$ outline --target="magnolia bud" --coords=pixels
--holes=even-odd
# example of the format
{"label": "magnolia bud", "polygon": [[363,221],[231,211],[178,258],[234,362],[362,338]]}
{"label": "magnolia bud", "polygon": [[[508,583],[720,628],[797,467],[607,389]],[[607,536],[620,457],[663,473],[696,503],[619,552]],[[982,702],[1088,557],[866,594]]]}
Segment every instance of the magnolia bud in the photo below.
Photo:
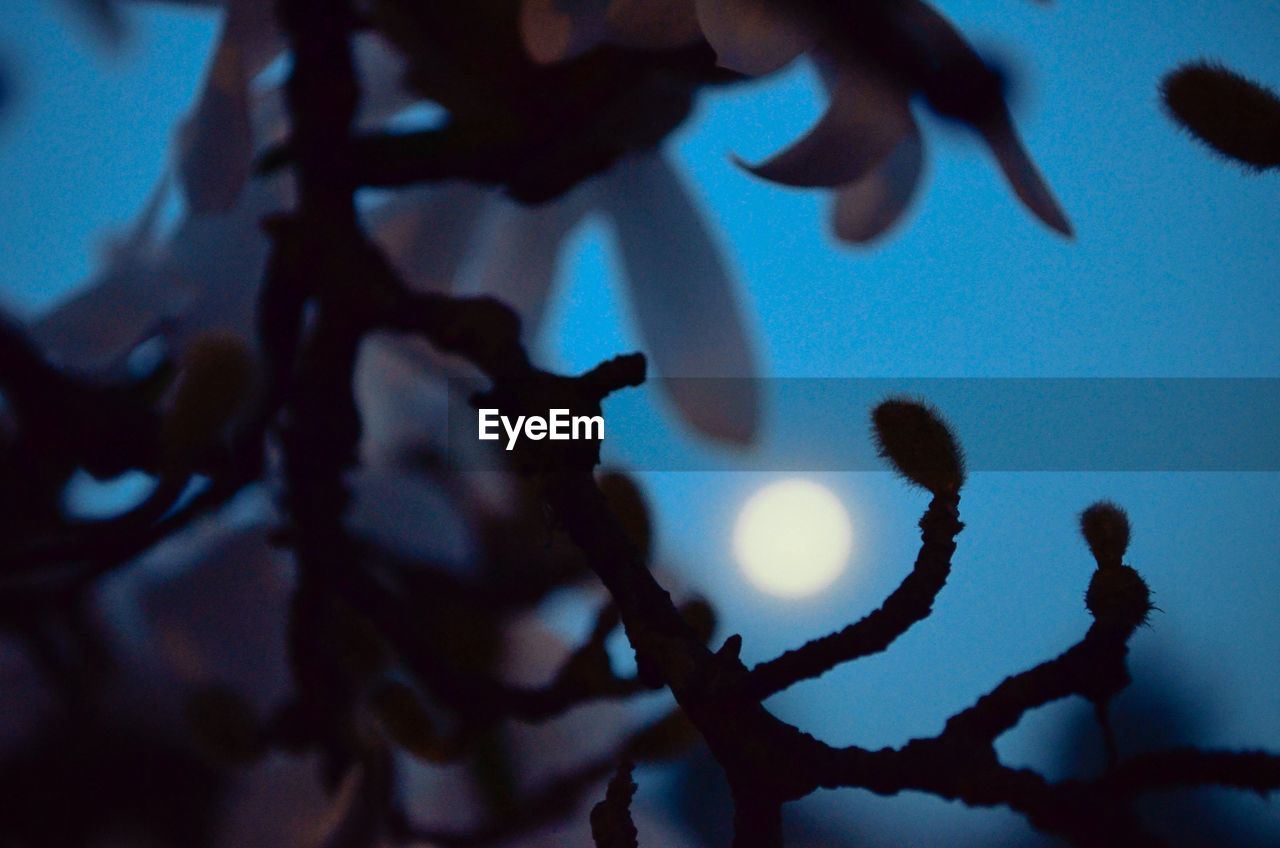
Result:
{"label": "magnolia bud", "polygon": [[1127,515],[1121,507],[1109,501],[1099,501],[1080,514],[1080,528],[1099,567],[1112,567],[1120,565],[1130,541],[1130,527]]}
{"label": "magnolia bud", "polygon": [[1174,119],[1194,136],[1218,152],[1247,166],[1260,170],[1280,166],[1280,99],[1267,89],[1220,65],[1198,62],[1185,65],[1166,75],[1161,84],[1161,94]]}
{"label": "magnolia bud", "polygon": [[1100,568],[1095,571],[1086,594],[1086,607],[1097,620],[1135,627],[1145,623],[1152,608],[1149,589],[1137,571],[1128,566],[1117,565],[1109,568]]}
{"label": "magnolia bud", "polygon": [[171,402],[162,422],[162,440],[170,458],[184,458],[205,450],[216,444],[244,405],[253,383],[255,370],[252,354],[241,340],[232,334],[211,334],[198,337],[183,355]]}
{"label": "magnolia bud", "polygon": [[911,483],[938,495],[957,496],[966,478],[962,451],[938,412],[928,404],[904,398],[891,398],[878,405],[872,412],[873,436],[879,454],[893,464],[897,471]]}

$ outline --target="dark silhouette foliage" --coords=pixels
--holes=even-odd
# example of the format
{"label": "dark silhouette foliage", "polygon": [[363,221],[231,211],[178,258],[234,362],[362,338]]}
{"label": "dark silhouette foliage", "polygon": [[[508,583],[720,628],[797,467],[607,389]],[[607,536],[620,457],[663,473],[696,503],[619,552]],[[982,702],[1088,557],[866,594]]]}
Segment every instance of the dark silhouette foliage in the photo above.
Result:
{"label": "dark silhouette foliage", "polygon": [[[275,7],[291,63],[283,94],[288,134],[259,157],[260,171],[290,175],[289,206],[261,222],[269,247],[255,297],[253,338],[146,329],[182,346],[161,365],[135,374],[116,361],[96,372],[61,365],[17,322],[0,323],[0,386],[6,400],[0,438],[0,625],[27,649],[55,703],[47,720],[0,763],[0,842],[60,846],[121,837],[142,844],[212,845],[218,809],[234,773],[276,757],[308,763],[332,803],[318,845],[487,844],[522,838],[573,815],[608,780],[588,823],[600,848],[637,846],[632,765],[669,762],[696,747],[717,765],[730,799],[736,848],[782,846],[784,805],[825,789],[853,787],[884,796],[916,791],[977,807],[1009,807],[1046,835],[1086,846],[1161,844],[1139,812],[1144,796],[1173,787],[1219,786],[1268,793],[1280,788],[1280,755],[1174,746],[1129,753],[1111,727],[1112,702],[1129,686],[1128,642],[1153,609],[1148,584],[1124,559],[1131,531],[1123,509],[1102,501],[1080,515],[1081,534],[1098,563],[1084,598],[1093,622],[1078,642],[1036,666],[1013,674],[946,720],[939,733],[882,749],[830,745],[777,717],[764,702],[782,690],[883,650],[927,619],[952,570],[966,473],[960,441],[929,404],[895,397],[871,411],[873,441],[897,473],[932,496],[919,522],[921,545],[911,570],[879,607],[850,625],[748,668],[736,633],[715,644],[715,611],[699,597],[673,598],[653,557],[652,520],[638,485],[620,474],[599,474],[599,444],[541,441],[511,452],[509,509],[493,510],[460,489],[438,452],[423,445],[396,459],[449,492],[475,528],[476,569],[461,576],[438,557],[386,542],[356,522],[355,477],[373,464],[362,451],[372,419],[358,397],[359,362],[378,341],[391,337],[428,362],[464,363],[473,401],[518,412],[561,408],[602,415],[608,398],[648,379],[646,355],[622,354],[576,376],[544,371],[527,346],[521,313],[495,296],[464,296],[410,283],[355,201],[359,189],[451,181],[494,186],[525,204],[550,203],[652,151],[686,117],[700,88],[733,82],[808,52],[824,71],[829,113],[797,144],[754,171],[776,181],[834,190],[839,232],[878,236],[903,209],[917,181],[921,142],[909,103],[914,96],[981,136],[1020,200],[1054,231],[1071,227],[1014,131],[999,78],[946,19],[921,1],[804,5],[802,14],[766,0],[724,0],[699,19],[687,12],[656,33],[622,4],[370,2],[282,0]],[[212,681],[182,685],[180,730],[152,728],[154,681],[120,666],[91,603],[100,584],[171,545],[266,479],[281,516],[262,548],[289,558],[292,578],[271,621],[239,623],[239,609],[216,616],[219,626],[279,631],[288,678],[270,698]],[[1172,109],[1212,145],[1263,168],[1275,101],[1227,72],[1204,68],[1177,73],[1165,87]],[[1055,779],[1001,762],[995,743],[1030,712],[1073,695],[1089,701],[1106,744],[1106,765],[1088,776]],[[442,127],[407,133],[363,129],[356,117],[376,92],[362,89],[355,44],[375,30],[406,57],[408,89],[449,111]],[[503,653],[531,638],[518,620],[561,589],[593,590],[599,604],[586,636],[537,676],[513,676]],[[478,787],[480,818],[463,823],[418,821],[401,777],[416,764],[466,766]],[[585,762],[521,782],[512,729],[559,721],[601,744]],[[100,478],[141,470],[156,482],[140,502],[112,518],[88,520],[66,513],[61,496],[78,471]],[[238,164],[214,180],[195,166],[184,177],[193,218],[230,214],[223,206],[260,188]],[[596,734],[583,708],[664,689],[676,706],[643,725]],[[254,67],[221,73],[250,51],[224,40],[195,124],[219,112]],[[761,13],[760,43],[737,44],[726,29],[747,6]],[[635,671],[615,669],[606,642],[621,630],[634,652]],[[232,4],[223,38],[242,37],[256,7]],[[199,666],[199,647],[174,640],[179,665]],[[711,412],[686,398],[688,419]],[[681,355],[716,355],[694,345]]]}

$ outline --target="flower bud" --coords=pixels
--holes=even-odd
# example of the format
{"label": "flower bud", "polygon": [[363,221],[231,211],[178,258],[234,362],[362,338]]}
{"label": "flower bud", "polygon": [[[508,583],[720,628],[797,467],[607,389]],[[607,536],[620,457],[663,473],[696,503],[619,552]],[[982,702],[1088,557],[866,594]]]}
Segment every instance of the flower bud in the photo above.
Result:
{"label": "flower bud", "polygon": [[962,450],[939,414],[931,405],[905,398],[891,398],[878,405],[872,412],[873,436],[879,455],[890,461],[898,472],[911,483],[927,490],[936,495],[957,496],[966,478]]}
{"label": "flower bud", "polygon": [[1127,565],[1096,569],[1086,592],[1086,607],[1096,620],[1114,623],[1130,627],[1136,627],[1146,622],[1149,614],[1153,608],[1148,587],[1137,571]]}
{"label": "flower bud", "polygon": [[1161,95],[1173,118],[1195,137],[1221,154],[1252,168],[1260,170],[1280,166],[1280,98],[1267,89],[1220,65],[1203,62],[1186,64],[1166,75],[1161,82]]}
{"label": "flower bud", "polygon": [[253,356],[244,343],[235,335],[210,333],[197,338],[183,355],[169,407],[162,420],[162,441],[170,458],[184,458],[208,449],[222,438],[228,425],[242,409],[252,387],[255,372]]}
{"label": "flower bud", "polygon": [[1121,507],[1109,501],[1101,501],[1094,504],[1081,513],[1080,520],[1081,530],[1100,568],[1119,566],[1130,542],[1130,527],[1127,515]]}

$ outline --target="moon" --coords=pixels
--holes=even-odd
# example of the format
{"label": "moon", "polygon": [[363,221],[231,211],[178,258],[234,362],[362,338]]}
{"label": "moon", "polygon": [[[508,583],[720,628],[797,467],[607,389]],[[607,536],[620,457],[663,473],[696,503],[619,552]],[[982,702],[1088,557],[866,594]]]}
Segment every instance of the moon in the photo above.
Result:
{"label": "moon", "polygon": [[836,495],[827,488],[810,480],[796,478],[774,482],[759,489],[746,501],[737,517],[733,532],[734,555],[748,580],[759,590],[778,597],[794,599],[814,595],[834,582],[848,565],[853,543],[853,528],[849,513]]}

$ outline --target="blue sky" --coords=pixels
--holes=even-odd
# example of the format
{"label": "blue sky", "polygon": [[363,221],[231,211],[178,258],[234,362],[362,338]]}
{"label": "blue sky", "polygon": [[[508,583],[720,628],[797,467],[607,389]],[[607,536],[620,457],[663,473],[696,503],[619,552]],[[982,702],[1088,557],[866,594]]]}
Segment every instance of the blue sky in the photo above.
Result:
{"label": "blue sky", "polygon": [[[806,69],[708,98],[674,143],[676,152],[731,256],[771,375],[825,377],[1141,376],[1280,377],[1280,197],[1275,176],[1252,176],[1207,154],[1165,120],[1155,95],[1159,75],[1181,61],[1208,55],[1273,86],[1280,84],[1280,5],[1265,2],[1153,4],[1075,0],[1058,4],[948,0],[939,5],[977,41],[1011,64],[1019,78],[1013,106],[1025,140],[1076,226],[1074,242],[1043,229],[1017,205],[980,145],[956,129],[926,118],[928,168],[922,192],[903,226],[870,251],[836,247],[827,234],[825,196],[764,185],[734,168],[729,152],[755,160],[799,134],[821,109]],[[1148,577],[1163,612],[1135,640],[1135,677],[1171,668],[1212,718],[1209,743],[1280,747],[1280,624],[1277,620],[1280,480],[1276,474],[977,473],[961,503],[966,522],[954,574],[932,617],[889,652],[778,697],[774,706],[830,741],[879,746],[938,731],[945,717],[1012,672],[1059,652],[1082,634],[1089,621],[1080,602],[1092,565],[1075,531],[1075,514],[1100,496],[1125,504],[1135,525],[1130,561]],[[0,177],[7,207],[0,217],[0,303],[32,315],[72,290],[93,268],[105,237],[129,223],[164,168],[174,122],[193,97],[215,29],[210,15],[150,7],[133,16],[135,38],[118,57],[105,56],[82,29],[33,0],[13,0],[0,13],[0,59],[11,72],[12,102],[0,121]],[[724,631],[744,633],[746,659],[760,659],[866,612],[902,577],[914,557],[921,498],[884,473],[819,474],[849,505],[860,533],[856,566],[820,599],[782,602],[761,596],[739,578],[727,541],[736,509],[769,474],[650,473],[643,476],[656,502],[664,561],[721,605]],[[577,233],[545,341],[551,363],[577,369],[638,344],[615,288],[612,247],[598,224]],[[1009,822],[1003,814],[969,813],[929,799],[874,800],[848,793],[816,801],[853,820],[878,810],[910,813],[921,844],[943,827],[990,836]],[[1019,727],[1004,750],[1026,763],[1069,705]],[[850,410],[847,439],[866,439],[866,410]],[[1280,813],[1256,803],[1252,809],[1280,829]]]}

